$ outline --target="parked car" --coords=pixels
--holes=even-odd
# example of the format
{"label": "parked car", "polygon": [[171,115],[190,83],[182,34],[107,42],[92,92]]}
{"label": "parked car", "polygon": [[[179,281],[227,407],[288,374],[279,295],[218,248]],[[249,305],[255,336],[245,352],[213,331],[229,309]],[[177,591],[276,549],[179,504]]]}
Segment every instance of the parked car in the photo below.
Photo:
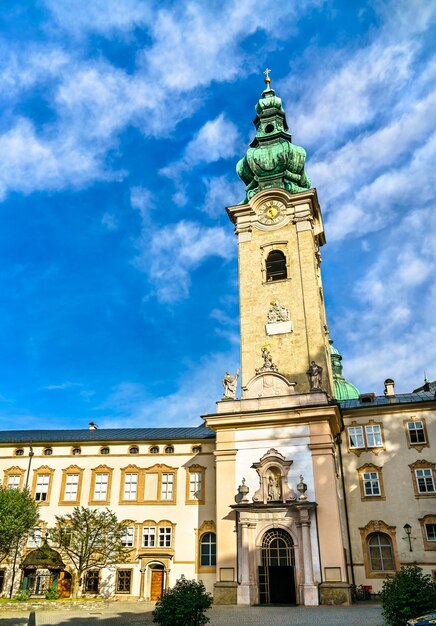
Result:
{"label": "parked car", "polygon": [[408,626],[427,626],[432,624],[436,624],[436,611],[429,614],[412,619],[407,622]]}

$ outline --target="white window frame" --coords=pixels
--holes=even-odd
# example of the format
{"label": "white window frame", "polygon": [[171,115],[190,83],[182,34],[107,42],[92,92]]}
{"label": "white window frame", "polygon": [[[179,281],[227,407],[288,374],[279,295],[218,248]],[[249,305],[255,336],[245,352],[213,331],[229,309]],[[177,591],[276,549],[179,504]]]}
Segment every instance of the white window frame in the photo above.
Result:
{"label": "white window frame", "polygon": [[190,476],[189,497],[190,500],[202,500],[203,475],[203,471],[189,471]]}
{"label": "white window frame", "polygon": [[172,501],[174,498],[174,472],[163,472],[161,475],[161,501]]}
{"label": "white window frame", "polygon": [[[432,494],[436,492],[435,483],[433,475],[433,471],[432,468],[416,468],[415,471],[416,482],[417,486],[418,494]],[[425,489],[421,489],[419,479],[423,480],[424,482]],[[430,479],[432,487],[431,489],[427,489],[427,480]]]}
{"label": "white window frame", "polygon": [[41,546],[42,540],[42,528],[40,527],[34,527],[29,531],[27,543],[27,547],[32,548],[37,548]]}
{"label": "white window frame", "polygon": [[[142,547],[147,548],[156,547],[156,526],[144,526],[142,534]],[[147,537],[147,542],[146,540]]]}
{"label": "white window frame", "polygon": [[80,474],[70,473],[66,475],[64,494],[64,501],[76,501],[78,497],[78,489],[80,477]]}
{"label": "white window frame", "polygon": [[[366,444],[368,448],[379,448],[383,446],[383,441],[381,427],[379,424],[366,424],[365,427],[365,432]],[[373,443],[369,442],[372,437]]]}
{"label": "white window frame", "polygon": [[6,486],[6,490],[19,489],[21,477],[20,475],[12,474],[8,476],[8,481]]}
{"label": "white window frame", "polygon": [[50,474],[38,474],[36,483],[34,499],[38,502],[46,502],[48,499],[48,495],[50,480]]}
{"label": "white window frame", "polygon": [[[365,441],[363,431],[363,426],[349,426],[347,430],[348,431],[349,445],[350,449],[360,449],[365,448]],[[352,437],[356,438],[355,439],[355,444],[353,444]],[[360,437],[361,444],[358,442]]]}
{"label": "white window frame", "polygon": [[123,500],[137,501],[138,485],[138,473],[129,472],[124,475],[124,487]]}
{"label": "white window frame", "polygon": [[120,540],[123,547],[133,547],[134,545],[134,527],[130,526],[126,526],[124,529],[123,533]]}
{"label": "white window frame", "polygon": [[[418,445],[422,445],[427,443],[426,439],[426,435],[424,427],[424,422],[421,420],[412,420],[407,422],[407,428],[409,440],[409,444],[412,446]],[[416,435],[419,440],[417,433],[422,432],[422,441],[412,441],[412,431]],[[419,427],[417,426],[419,423]]]}
{"label": "white window frame", "polygon": [[97,472],[95,475],[95,479],[93,501],[106,501],[107,499],[108,492],[109,474],[106,472]]}
{"label": "white window frame", "polygon": [[[362,476],[364,492],[365,497],[381,497],[381,487],[379,475],[378,471],[368,471],[362,473]],[[369,491],[367,490],[367,486],[369,487]]]}
{"label": "white window frame", "polygon": [[158,543],[159,547],[166,548],[170,548],[172,545],[172,526],[160,526],[158,530],[159,531],[158,538]]}

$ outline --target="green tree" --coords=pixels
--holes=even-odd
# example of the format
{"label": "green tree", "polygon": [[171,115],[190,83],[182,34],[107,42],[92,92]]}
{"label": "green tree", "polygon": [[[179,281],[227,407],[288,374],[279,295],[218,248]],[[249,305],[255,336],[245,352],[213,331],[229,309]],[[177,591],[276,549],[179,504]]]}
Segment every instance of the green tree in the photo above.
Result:
{"label": "green tree", "polygon": [[432,581],[430,576],[423,573],[422,569],[414,565],[404,566],[391,578],[388,578],[383,584],[383,588],[381,594],[381,598],[383,609],[383,616],[387,626],[405,626],[408,620],[435,609],[436,605],[436,586]]}
{"label": "green tree", "polygon": [[0,563],[7,558],[12,556],[18,548],[20,543],[32,527],[36,526],[39,520],[38,506],[37,505],[27,490],[20,491],[16,489],[5,490],[0,488]]}
{"label": "green tree", "polygon": [[209,618],[205,614],[206,610],[212,605],[212,596],[205,589],[204,585],[201,581],[187,580],[182,576],[176,583],[174,587],[164,592],[160,600],[156,603],[156,607],[153,613],[153,621],[161,626],[201,626],[209,622]]}
{"label": "green tree", "polygon": [[58,546],[63,555],[70,561],[75,571],[72,593],[73,598],[77,597],[86,572],[92,569],[100,569],[108,565],[125,562],[131,551],[123,546],[121,540],[125,530],[125,526],[118,522],[117,516],[108,509],[103,510],[91,509],[84,507],[75,507],[72,513],[61,516],[56,516],[56,526],[49,531],[51,541]]}

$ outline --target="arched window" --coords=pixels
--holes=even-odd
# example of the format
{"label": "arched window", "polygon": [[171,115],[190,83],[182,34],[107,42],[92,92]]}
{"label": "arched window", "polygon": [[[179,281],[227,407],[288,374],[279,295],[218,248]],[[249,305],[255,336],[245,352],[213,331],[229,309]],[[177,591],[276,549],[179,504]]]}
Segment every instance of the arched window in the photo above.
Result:
{"label": "arched window", "polygon": [[382,572],[387,571],[395,571],[395,565],[394,556],[391,538],[386,533],[373,533],[367,538],[370,567],[371,571],[378,571]]}
{"label": "arched window", "polygon": [[294,545],[291,537],[286,531],[279,529],[271,529],[265,533],[262,544],[262,556],[263,566],[280,566],[285,567],[294,565]]}
{"label": "arched window", "polygon": [[159,452],[159,447],[157,446],[152,446],[151,448],[150,446],[149,453],[152,454],[158,454]]}
{"label": "arched window", "polygon": [[136,446],[131,446],[129,449],[129,453],[132,454],[138,454],[139,452],[139,448]]}
{"label": "arched window", "polygon": [[168,454],[173,454],[174,452],[174,447],[172,446],[167,446],[165,449],[165,453]]}
{"label": "arched window", "polygon": [[44,455],[48,456],[53,454],[53,452],[52,448],[45,448],[44,451]]}
{"label": "arched window", "polygon": [[216,537],[215,533],[210,532],[205,534],[201,537],[200,546],[200,566],[216,566]]}
{"label": "arched window", "polygon": [[278,280],[282,280],[287,278],[286,257],[280,250],[272,250],[268,255],[266,262],[266,278],[267,282],[270,282]]}

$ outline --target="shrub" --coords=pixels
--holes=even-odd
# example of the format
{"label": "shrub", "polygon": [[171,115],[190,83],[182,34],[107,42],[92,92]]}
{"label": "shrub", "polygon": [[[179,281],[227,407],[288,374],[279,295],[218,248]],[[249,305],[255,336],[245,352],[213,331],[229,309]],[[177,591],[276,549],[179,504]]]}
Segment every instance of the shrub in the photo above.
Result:
{"label": "shrub", "polygon": [[404,566],[392,577],[386,580],[383,584],[383,588],[380,596],[383,608],[383,616],[387,626],[405,626],[408,619],[413,618],[435,609],[436,607],[436,586],[431,580],[431,576],[423,574],[422,569],[414,565]]}
{"label": "shrub", "polygon": [[51,588],[46,592],[45,597],[48,600],[55,600],[59,599],[60,594],[59,593],[56,589]]}
{"label": "shrub", "polygon": [[20,589],[15,596],[15,600],[20,601],[25,601],[29,600],[30,596],[31,595],[29,590],[27,589]]}
{"label": "shrub", "polygon": [[156,607],[153,613],[153,621],[161,626],[201,626],[208,623],[210,620],[205,614],[206,610],[212,605],[212,598],[211,594],[207,593],[202,582],[197,582],[193,580],[187,580],[182,576],[176,583],[173,588],[163,593],[161,599],[156,603]]}

